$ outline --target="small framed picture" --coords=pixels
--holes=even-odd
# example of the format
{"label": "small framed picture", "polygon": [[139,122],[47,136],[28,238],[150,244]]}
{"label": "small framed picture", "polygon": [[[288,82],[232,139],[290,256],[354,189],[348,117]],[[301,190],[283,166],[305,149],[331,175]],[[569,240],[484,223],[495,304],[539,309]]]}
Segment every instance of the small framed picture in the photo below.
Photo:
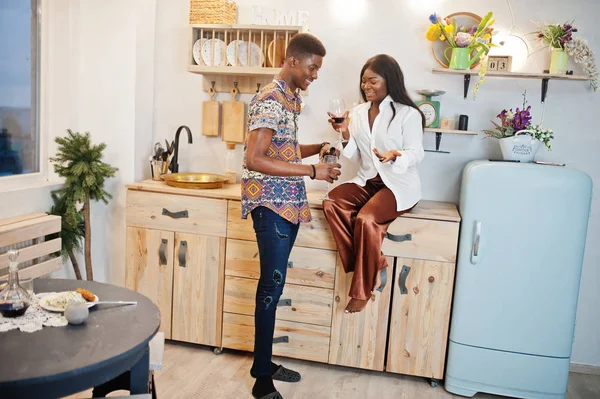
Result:
{"label": "small framed picture", "polygon": [[488,56],[488,71],[507,72],[512,72],[512,56]]}

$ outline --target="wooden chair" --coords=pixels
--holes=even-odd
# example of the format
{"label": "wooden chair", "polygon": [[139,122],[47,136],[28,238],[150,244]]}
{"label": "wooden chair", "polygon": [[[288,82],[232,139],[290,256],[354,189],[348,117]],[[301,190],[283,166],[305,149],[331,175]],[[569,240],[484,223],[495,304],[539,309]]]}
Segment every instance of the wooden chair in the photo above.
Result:
{"label": "wooden chair", "polygon": [[[8,251],[12,249],[19,249],[19,279],[38,278],[62,268],[62,261],[59,255],[61,248],[61,239],[57,235],[61,230],[61,217],[42,213],[34,213],[21,216],[0,220],[0,283],[8,280]],[[57,236],[57,238],[45,239],[49,236]]]}

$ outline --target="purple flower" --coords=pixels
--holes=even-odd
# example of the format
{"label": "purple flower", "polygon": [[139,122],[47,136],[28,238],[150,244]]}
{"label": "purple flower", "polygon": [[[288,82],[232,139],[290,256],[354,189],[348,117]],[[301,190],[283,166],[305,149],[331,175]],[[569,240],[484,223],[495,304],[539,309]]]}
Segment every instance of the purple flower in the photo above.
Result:
{"label": "purple flower", "polygon": [[530,112],[531,106],[528,106],[525,110],[521,110],[518,108],[516,109],[514,118],[513,119],[514,126],[513,127],[517,130],[521,130],[526,128],[530,125],[531,117]]}
{"label": "purple flower", "polygon": [[467,47],[470,45],[473,40],[473,38],[471,34],[463,32],[458,32],[455,37],[455,41],[457,46],[462,48]]}
{"label": "purple flower", "polygon": [[434,13],[429,16],[429,21],[433,24],[437,23],[438,19],[437,15],[435,14],[437,13]]}
{"label": "purple flower", "polygon": [[564,24],[563,29],[564,31],[568,31],[568,30],[572,29],[572,25],[568,24]]}

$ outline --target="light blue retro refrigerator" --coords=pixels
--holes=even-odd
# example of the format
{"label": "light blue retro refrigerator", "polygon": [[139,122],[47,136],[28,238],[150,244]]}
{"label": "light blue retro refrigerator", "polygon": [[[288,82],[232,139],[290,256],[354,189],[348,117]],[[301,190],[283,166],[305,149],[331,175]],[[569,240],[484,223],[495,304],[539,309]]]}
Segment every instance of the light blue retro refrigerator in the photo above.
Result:
{"label": "light blue retro refrigerator", "polygon": [[504,162],[472,161],[463,170],[459,209],[462,217],[445,384],[445,390],[469,398],[479,391],[521,398],[565,398],[581,273],[592,194],[592,181],[586,173],[565,167]]}

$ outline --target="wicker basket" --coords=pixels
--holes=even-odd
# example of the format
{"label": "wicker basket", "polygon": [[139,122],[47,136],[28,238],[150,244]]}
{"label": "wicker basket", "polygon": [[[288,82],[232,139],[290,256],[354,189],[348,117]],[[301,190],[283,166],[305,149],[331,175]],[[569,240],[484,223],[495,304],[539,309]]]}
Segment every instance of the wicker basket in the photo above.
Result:
{"label": "wicker basket", "polygon": [[227,0],[190,0],[190,12],[189,16],[191,24],[236,24],[237,20],[237,6],[235,2]]}

